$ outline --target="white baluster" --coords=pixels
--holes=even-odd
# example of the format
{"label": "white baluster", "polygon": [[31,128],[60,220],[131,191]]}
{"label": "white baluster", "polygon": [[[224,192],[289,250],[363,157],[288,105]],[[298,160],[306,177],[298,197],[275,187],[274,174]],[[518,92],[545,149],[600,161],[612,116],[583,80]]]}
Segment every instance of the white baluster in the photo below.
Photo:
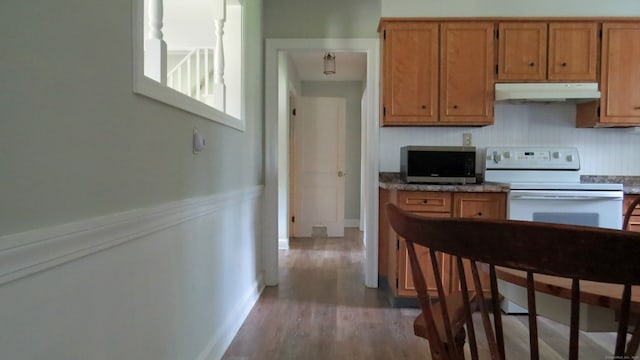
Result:
{"label": "white baluster", "polygon": [[208,96],[209,94],[209,55],[208,50],[206,47],[204,50],[204,71],[205,75],[204,82],[205,80],[204,89],[205,96]]}
{"label": "white baluster", "polygon": [[145,41],[144,70],[145,76],[157,81],[166,86],[167,81],[166,76],[167,72],[166,63],[166,53],[167,51],[166,44],[163,39],[162,29],[163,23],[163,4],[162,0],[149,0],[148,7],[149,25],[150,29],[148,34],[148,38]]}
{"label": "white baluster", "polygon": [[187,95],[191,97],[192,95],[192,78],[191,61],[191,57],[190,55],[187,59],[187,71],[186,69],[187,77]]}
{"label": "white baluster", "polygon": [[226,87],[224,81],[224,53],[223,44],[224,26],[226,15],[226,0],[217,0],[216,7],[214,14],[214,28],[216,41],[215,46],[213,60],[213,106],[219,110],[224,112],[226,109]]}
{"label": "white baluster", "polygon": [[200,100],[200,86],[202,83],[202,72],[200,69],[200,49],[196,49],[196,99]]}

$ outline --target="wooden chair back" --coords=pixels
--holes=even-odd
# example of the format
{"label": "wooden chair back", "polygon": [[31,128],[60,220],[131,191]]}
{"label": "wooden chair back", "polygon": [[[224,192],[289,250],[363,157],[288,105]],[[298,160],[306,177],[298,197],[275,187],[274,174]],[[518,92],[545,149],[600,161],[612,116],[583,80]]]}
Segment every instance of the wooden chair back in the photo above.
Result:
{"label": "wooden chair back", "polygon": [[[406,240],[414,280],[427,326],[430,331],[428,339],[433,358],[450,359],[464,359],[464,355],[454,347],[449,346],[456,335],[451,324],[445,324],[451,316],[445,306],[440,307],[441,314],[437,317],[432,313],[430,305],[423,300],[427,299],[425,281],[416,254],[416,246],[427,247],[434,260],[434,252],[442,252],[454,256],[463,293],[469,292],[465,279],[469,277],[462,265],[462,259],[468,259],[482,320],[492,359],[505,359],[504,337],[499,302],[496,267],[526,271],[529,318],[529,336],[531,359],[538,359],[539,355],[536,316],[534,273],[571,278],[571,313],[569,359],[578,360],[578,338],[580,302],[580,280],[586,280],[623,285],[619,315],[619,321],[615,352],[616,359],[636,354],[640,340],[640,323],[636,327],[628,346],[626,340],[630,316],[631,286],[640,284],[640,233],[590,227],[518,221],[447,218],[426,218],[409,213],[392,204],[387,204],[386,208],[389,221],[395,232]],[[490,319],[488,306],[482,291],[478,268],[479,263],[487,264],[491,287],[490,303],[493,309],[493,325]],[[467,328],[472,358],[477,359],[478,354],[473,323],[468,321]],[[444,327],[447,331],[443,338],[435,329],[443,326],[435,321],[445,321]],[[438,287],[438,296],[442,299],[447,296],[441,283]],[[468,313],[474,308],[466,295],[464,301]],[[433,261],[435,272],[437,263]]]}

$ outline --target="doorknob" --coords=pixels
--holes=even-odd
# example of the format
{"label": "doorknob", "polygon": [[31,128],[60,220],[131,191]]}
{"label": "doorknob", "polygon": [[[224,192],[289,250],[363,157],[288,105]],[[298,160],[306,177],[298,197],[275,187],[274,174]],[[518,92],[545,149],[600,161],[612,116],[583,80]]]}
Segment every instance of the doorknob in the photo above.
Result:
{"label": "doorknob", "polygon": [[342,171],[338,171],[338,177],[343,177],[347,175]]}

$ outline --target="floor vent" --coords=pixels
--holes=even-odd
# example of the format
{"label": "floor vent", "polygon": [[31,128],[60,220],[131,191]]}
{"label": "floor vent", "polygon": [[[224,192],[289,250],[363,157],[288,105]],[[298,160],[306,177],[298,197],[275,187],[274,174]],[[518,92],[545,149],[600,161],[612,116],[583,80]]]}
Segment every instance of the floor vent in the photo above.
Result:
{"label": "floor vent", "polygon": [[312,226],[312,230],[311,235],[313,238],[326,238],[327,236],[327,227],[325,226]]}

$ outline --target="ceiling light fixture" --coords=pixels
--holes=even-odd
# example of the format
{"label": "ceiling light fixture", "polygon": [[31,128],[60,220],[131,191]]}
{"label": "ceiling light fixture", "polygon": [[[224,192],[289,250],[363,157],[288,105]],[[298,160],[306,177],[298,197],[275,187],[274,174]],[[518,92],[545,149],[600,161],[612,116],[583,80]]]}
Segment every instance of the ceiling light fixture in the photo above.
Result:
{"label": "ceiling light fixture", "polygon": [[324,62],[324,69],[323,73],[326,75],[331,75],[336,73],[336,66],[335,57],[334,53],[326,52],[323,58]]}

